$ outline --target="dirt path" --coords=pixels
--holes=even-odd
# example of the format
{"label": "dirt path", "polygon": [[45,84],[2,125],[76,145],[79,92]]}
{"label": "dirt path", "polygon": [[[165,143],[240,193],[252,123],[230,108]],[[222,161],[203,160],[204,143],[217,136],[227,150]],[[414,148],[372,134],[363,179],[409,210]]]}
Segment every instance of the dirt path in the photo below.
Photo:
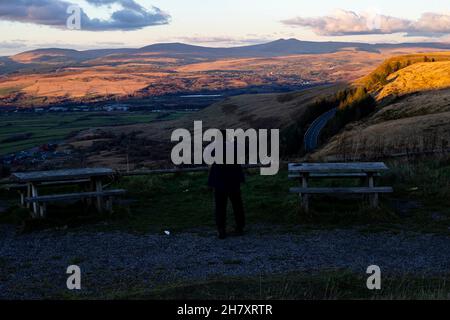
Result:
{"label": "dirt path", "polygon": [[82,272],[82,294],[91,297],[101,297],[112,290],[127,290],[131,287],[139,286],[150,289],[159,284],[183,280],[201,280],[216,276],[254,276],[298,271],[306,273],[334,269],[345,269],[364,274],[368,266],[374,264],[379,265],[385,274],[446,275],[450,274],[450,237],[442,235],[414,234],[362,233],[356,230],[310,231],[296,230],[292,233],[273,232],[274,227],[256,227],[243,238],[230,238],[222,242],[215,239],[213,230],[168,235],[138,235],[116,232],[50,231],[18,236],[12,227],[0,225],[0,299],[54,297],[66,293],[66,267],[72,264],[80,265]]}

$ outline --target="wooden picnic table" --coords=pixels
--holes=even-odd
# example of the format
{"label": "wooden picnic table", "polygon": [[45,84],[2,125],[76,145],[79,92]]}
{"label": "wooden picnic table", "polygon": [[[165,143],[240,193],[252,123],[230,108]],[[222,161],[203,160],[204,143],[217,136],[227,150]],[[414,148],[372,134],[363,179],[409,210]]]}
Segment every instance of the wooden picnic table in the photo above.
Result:
{"label": "wooden picnic table", "polygon": [[[39,216],[43,217],[45,214],[45,203],[54,200],[74,199],[77,198],[82,199],[92,197],[97,198],[97,207],[100,212],[104,208],[103,197],[110,196],[123,192],[125,190],[112,190],[108,192],[103,190],[103,179],[114,176],[114,170],[107,168],[83,168],[81,169],[69,169],[29,172],[20,172],[11,174],[11,180],[26,187],[26,196],[21,192],[21,203],[23,206],[26,202],[28,207],[32,205],[33,216]],[[39,196],[39,190],[42,187],[65,185],[70,184],[88,184],[90,188],[89,192],[61,195]]]}
{"label": "wooden picnic table", "polygon": [[390,169],[382,162],[354,163],[311,163],[289,164],[289,171],[303,173],[307,173],[340,172],[351,173],[349,172],[358,173],[378,173]]}
{"label": "wooden picnic table", "polygon": [[[302,202],[302,206],[306,212],[309,210],[309,195],[314,194],[369,194],[370,198],[371,207],[378,207],[380,193],[389,193],[393,192],[392,187],[375,187],[375,178],[385,171],[390,169],[382,162],[368,162],[364,163],[358,162],[353,163],[309,163],[289,164],[289,178],[294,179],[300,178],[301,187],[297,188],[291,188],[291,192],[299,194]],[[309,185],[309,179],[354,179],[358,178],[368,185],[360,187],[312,188]]]}

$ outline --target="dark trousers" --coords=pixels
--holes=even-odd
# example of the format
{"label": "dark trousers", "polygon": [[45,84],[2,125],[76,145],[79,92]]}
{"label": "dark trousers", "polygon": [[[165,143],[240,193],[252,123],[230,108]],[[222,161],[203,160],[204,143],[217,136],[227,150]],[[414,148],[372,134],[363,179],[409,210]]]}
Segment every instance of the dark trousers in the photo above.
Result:
{"label": "dark trousers", "polygon": [[227,190],[215,189],[215,214],[217,227],[220,233],[226,231],[226,220],[227,204],[229,198],[233,208],[236,225],[236,230],[243,230],[245,226],[245,218],[243,204],[241,194],[241,190],[239,188],[231,190]]}

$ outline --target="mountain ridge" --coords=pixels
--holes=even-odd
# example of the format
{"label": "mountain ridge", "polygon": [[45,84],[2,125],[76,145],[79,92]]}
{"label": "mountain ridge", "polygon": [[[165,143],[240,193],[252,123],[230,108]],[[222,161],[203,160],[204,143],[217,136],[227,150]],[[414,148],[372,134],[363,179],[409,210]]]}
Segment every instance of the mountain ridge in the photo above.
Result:
{"label": "mountain ridge", "polygon": [[13,59],[18,56],[26,54],[52,53],[55,52],[62,53],[79,54],[82,58],[91,59],[97,56],[120,53],[137,54],[135,53],[156,52],[170,54],[196,54],[201,56],[224,57],[261,57],[278,56],[292,54],[309,54],[332,53],[348,48],[354,48],[361,51],[375,52],[381,49],[385,49],[413,47],[417,47],[441,49],[450,49],[450,43],[430,42],[406,43],[391,44],[387,43],[375,43],[375,44],[355,42],[343,42],[327,41],[323,42],[309,41],[304,41],[293,38],[288,39],[280,39],[265,43],[250,45],[231,47],[211,47],[187,44],[179,42],[165,43],[157,43],[138,48],[95,49],[81,50],[57,48],[43,48],[26,51],[8,57]]}

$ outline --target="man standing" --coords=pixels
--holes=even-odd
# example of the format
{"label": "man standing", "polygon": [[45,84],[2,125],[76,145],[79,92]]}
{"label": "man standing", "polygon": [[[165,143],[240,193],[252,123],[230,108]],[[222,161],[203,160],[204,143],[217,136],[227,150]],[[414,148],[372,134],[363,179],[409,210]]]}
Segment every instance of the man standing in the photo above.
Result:
{"label": "man standing", "polygon": [[[235,164],[212,164],[209,175],[208,184],[210,187],[214,188],[215,200],[215,216],[219,239],[224,239],[227,237],[226,228],[226,216],[228,199],[230,199],[233,209],[236,224],[235,233],[238,237],[244,234],[245,218],[240,185],[245,182],[244,172],[241,165],[237,164],[235,160]],[[236,145],[232,142],[228,142],[224,144],[224,159],[226,159],[227,145],[232,144],[236,152]]]}

